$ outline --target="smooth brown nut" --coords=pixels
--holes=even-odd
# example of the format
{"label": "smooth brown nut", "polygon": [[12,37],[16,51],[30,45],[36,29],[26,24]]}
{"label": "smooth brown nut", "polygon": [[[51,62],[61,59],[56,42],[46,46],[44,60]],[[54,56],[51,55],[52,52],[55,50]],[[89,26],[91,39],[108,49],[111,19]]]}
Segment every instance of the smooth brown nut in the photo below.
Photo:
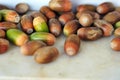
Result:
{"label": "smooth brown nut", "polygon": [[21,22],[19,23],[21,23],[21,27],[24,32],[28,34],[31,34],[34,30],[33,24],[33,20],[31,16],[27,15],[23,15],[21,18]]}
{"label": "smooth brown nut", "polygon": [[7,52],[9,48],[9,41],[5,39],[1,38],[0,39],[0,54]]}
{"label": "smooth brown nut", "polygon": [[116,51],[120,51],[120,37],[117,37],[113,39],[112,40],[110,44],[111,48]]}
{"label": "smooth brown nut", "polygon": [[114,10],[115,9],[114,5],[110,2],[105,2],[103,3],[102,3],[98,6],[96,10],[97,10],[97,12],[101,14],[105,14],[109,12]]}
{"label": "smooth brown nut", "polygon": [[5,31],[1,29],[0,30],[0,38],[5,38]]}
{"label": "smooth brown nut", "polygon": [[62,27],[60,23],[57,19],[53,18],[52,17],[49,21],[49,28],[51,33],[56,36],[56,37],[60,35],[62,31]]}
{"label": "smooth brown nut", "polygon": [[85,4],[77,6],[77,10],[76,8],[77,12],[90,11],[95,11],[96,10],[96,6],[89,4]]}
{"label": "smooth brown nut", "polygon": [[9,22],[0,22],[0,29],[6,30],[11,29],[17,28],[17,25],[15,23]]}
{"label": "smooth brown nut", "polygon": [[25,55],[33,55],[35,51],[39,48],[41,48],[47,45],[43,42],[39,40],[33,40],[35,41],[30,41],[21,46],[21,53]]}
{"label": "smooth brown nut", "polygon": [[40,8],[40,12],[44,14],[48,19],[55,18],[56,16],[56,14],[47,6],[43,6]]}
{"label": "smooth brown nut", "polygon": [[15,9],[19,14],[23,14],[27,12],[29,9],[29,5],[26,3],[18,3],[15,8]]}
{"label": "smooth brown nut", "polygon": [[43,64],[51,62],[55,60],[56,60],[59,55],[59,52],[57,48],[53,47],[49,47],[51,46],[47,47],[39,48],[36,52],[35,50],[35,54],[34,58],[37,63],[39,63]]}
{"label": "smooth brown nut", "polygon": [[72,2],[69,0],[50,0],[49,5],[49,7],[53,10],[57,12],[66,12],[72,10]]}
{"label": "smooth brown nut", "polygon": [[80,46],[80,42],[81,44],[80,39],[76,34],[72,34],[70,35],[69,35],[65,41],[64,46],[64,50],[67,55],[72,56],[76,55],[78,53]]}
{"label": "smooth brown nut", "polygon": [[115,29],[114,34],[116,37],[120,37],[120,28],[116,28],[118,29]]}
{"label": "smooth brown nut", "polygon": [[87,28],[82,28],[78,29],[77,34],[81,39],[86,40],[90,40],[91,41],[96,40],[102,37],[103,35],[103,33],[101,29],[97,27],[85,27]]}
{"label": "smooth brown nut", "polygon": [[120,13],[118,11],[115,11],[111,12],[107,14],[103,17],[104,20],[112,24],[113,24],[120,20]]}
{"label": "smooth brown nut", "polygon": [[67,22],[64,27],[63,30],[63,32],[65,36],[69,36],[71,34],[77,33],[77,31],[80,26],[78,20],[72,20],[68,22]]}
{"label": "smooth brown nut", "polygon": [[111,24],[104,20],[95,20],[94,25],[97,27],[101,28],[103,31],[103,36],[107,37],[112,35],[112,34],[114,30],[113,26]]}
{"label": "smooth brown nut", "polygon": [[82,26],[87,27],[91,26],[93,22],[93,16],[88,13],[84,13],[80,16],[79,21],[79,22]]}
{"label": "smooth brown nut", "polygon": [[76,17],[75,16],[73,12],[65,12],[67,13],[63,13],[59,18],[59,22],[60,20],[61,24],[65,25],[68,21],[72,20]]}

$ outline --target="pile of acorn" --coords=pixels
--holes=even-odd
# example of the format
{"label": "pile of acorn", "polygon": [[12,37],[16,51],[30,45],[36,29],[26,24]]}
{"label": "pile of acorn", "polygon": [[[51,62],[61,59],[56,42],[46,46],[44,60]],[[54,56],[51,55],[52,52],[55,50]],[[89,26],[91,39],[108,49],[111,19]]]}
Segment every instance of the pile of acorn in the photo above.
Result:
{"label": "pile of acorn", "polygon": [[[116,7],[110,2],[106,2],[99,4],[101,5],[96,6],[89,4],[84,4],[78,5],[75,12],[72,11],[72,2],[69,0],[52,0],[49,2],[49,6],[42,6],[39,11],[30,11],[29,5],[26,3],[20,3],[16,5],[15,9],[11,9],[4,5],[0,4],[0,53],[5,53],[9,48],[9,41],[16,45],[16,46],[20,46],[21,52],[22,54],[27,55],[34,55],[34,58],[36,62],[41,63],[48,63],[55,60],[59,55],[59,52],[57,48],[52,46],[55,42],[57,37],[61,35],[62,32],[67,37],[64,44],[64,50],[67,55],[72,56],[77,54],[79,50],[80,46],[81,40],[92,41],[96,40],[102,37],[107,37],[112,36],[113,32],[116,37],[111,42],[111,48],[116,51],[120,51],[120,7]],[[19,22],[20,23],[20,27],[18,27]]]}

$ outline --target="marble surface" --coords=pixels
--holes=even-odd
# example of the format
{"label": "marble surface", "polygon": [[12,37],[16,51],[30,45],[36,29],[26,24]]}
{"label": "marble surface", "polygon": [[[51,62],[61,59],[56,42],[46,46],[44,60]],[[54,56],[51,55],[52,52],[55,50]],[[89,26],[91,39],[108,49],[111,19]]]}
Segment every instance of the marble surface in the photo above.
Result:
{"label": "marble surface", "polygon": [[[34,57],[32,56],[25,56],[21,54],[20,49],[20,48],[15,46],[11,44],[9,51],[7,53],[3,54],[0,55],[0,78],[6,77],[10,78],[11,77],[25,78],[23,77],[38,78],[52,78],[67,79],[90,80],[120,80],[120,52],[118,52],[111,50],[110,46],[110,42],[113,38],[114,36],[103,38],[100,39],[96,41],[81,41],[81,46],[79,52],[76,56],[70,57],[66,55],[63,49],[64,42],[65,40],[65,36],[61,35],[62,36],[58,37],[56,42],[54,46],[55,46],[59,49],[60,55],[57,60],[51,63],[47,64],[39,64],[34,61]],[[12,7],[19,2],[26,2],[30,4],[32,9],[34,9],[38,10],[40,6],[45,5],[50,1],[48,0],[25,0],[0,0],[0,4],[1,3],[8,5]],[[119,5],[117,4],[120,4],[115,2],[119,0],[80,0],[82,1],[76,0],[72,0],[74,4],[85,3],[97,4],[102,2],[105,1],[114,1],[114,4]],[[15,79],[10,79],[13,80]]]}

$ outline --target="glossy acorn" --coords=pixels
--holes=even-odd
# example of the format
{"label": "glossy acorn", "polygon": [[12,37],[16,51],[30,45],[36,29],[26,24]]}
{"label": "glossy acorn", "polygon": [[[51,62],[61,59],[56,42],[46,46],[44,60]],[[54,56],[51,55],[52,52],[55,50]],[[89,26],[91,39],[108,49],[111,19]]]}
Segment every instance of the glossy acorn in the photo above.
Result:
{"label": "glossy acorn", "polygon": [[5,38],[6,35],[4,30],[0,29],[0,38]]}
{"label": "glossy acorn", "polygon": [[0,54],[2,54],[8,51],[9,47],[9,45],[10,45],[8,40],[6,39],[0,38]]}
{"label": "glossy acorn", "polygon": [[114,24],[118,21],[120,20],[120,13],[117,11],[112,11],[114,12],[110,12],[103,17],[104,20],[112,24]]}
{"label": "glossy acorn", "polygon": [[89,4],[80,4],[82,5],[78,5],[76,9],[77,11],[77,12],[90,11],[95,11],[96,10],[96,6]]}
{"label": "glossy acorn", "polygon": [[35,53],[34,57],[35,61],[40,64],[44,64],[49,63],[56,60],[58,58],[59,54],[59,52],[57,48],[53,47],[49,47],[51,46],[47,47],[44,47],[40,48],[36,51],[35,51],[34,55]]}
{"label": "glossy acorn", "polygon": [[33,20],[33,24],[35,31],[45,32],[49,32],[48,26],[46,22],[43,18],[39,16],[39,17],[34,18]]}
{"label": "glossy acorn", "polygon": [[97,9],[96,9],[99,14],[105,14],[114,10],[115,9],[114,5],[110,2],[104,2],[97,6]]}
{"label": "glossy acorn", "polygon": [[73,12],[65,12],[67,13],[63,13],[63,14],[59,16],[59,20],[61,23],[61,24],[65,25],[68,21],[72,20],[76,17],[75,16]]}
{"label": "glossy acorn", "polygon": [[22,30],[26,33],[29,34],[31,34],[34,30],[33,24],[33,20],[31,16],[27,15],[23,15],[21,18],[21,22],[20,20]]}
{"label": "glossy acorn", "polygon": [[41,48],[47,45],[43,42],[39,40],[32,40],[34,41],[29,41],[23,45],[21,47],[21,53],[25,55],[29,55],[27,56],[32,55],[33,55],[35,51],[39,48]]}
{"label": "glossy acorn", "polygon": [[4,21],[6,22],[0,22],[0,29],[6,30],[10,29],[14,29],[18,27],[17,26],[15,23]]}
{"label": "glossy acorn", "polygon": [[101,28],[103,31],[103,36],[107,37],[112,35],[112,34],[114,30],[113,26],[111,24],[104,20],[95,20],[94,23],[95,26]]}
{"label": "glossy acorn", "polygon": [[55,12],[54,12],[47,6],[43,6],[40,8],[40,12],[44,14],[48,19],[55,18],[56,16]]}
{"label": "glossy acorn", "polygon": [[71,34],[77,33],[77,31],[80,26],[78,20],[72,20],[68,22],[67,22],[64,27],[63,30],[63,32],[65,36],[69,36]]}
{"label": "glossy acorn", "polygon": [[80,39],[84,40],[88,40],[91,41],[96,40],[102,37],[103,35],[103,33],[101,29],[97,27],[85,27],[87,28],[82,28],[78,29],[77,34],[78,35]]}
{"label": "glossy acorn", "polygon": [[24,13],[28,12],[29,8],[29,5],[26,3],[19,3],[15,6],[15,10],[20,14],[26,14]]}
{"label": "glossy acorn", "polygon": [[57,37],[61,34],[62,30],[62,28],[61,24],[57,19],[53,18],[49,20],[49,29],[51,33]]}
{"label": "glossy acorn", "polygon": [[3,20],[15,23],[18,23],[20,21],[20,17],[18,13],[16,11],[12,10],[2,9],[4,10],[0,10],[0,14],[2,14]]}
{"label": "glossy acorn", "polygon": [[66,12],[72,10],[72,2],[69,0],[50,0],[49,5],[49,7],[53,10],[57,12]]}
{"label": "glossy acorn", "polygon": [[78,52],[80,47],[81,41],[80,43],[80,39],[76,34],[73,34],[69,35],[65,41],[64,46],[64,50],[67,55],[72,56],[76,55]]}
{"label": "glossy acorn", "polygon": [[120,51],[120,37],[115,37],[117,38],[112,39],[110,45],[111,48],[115,51]]}
{"label": "glossy acorn", "polygon": [[8,31],[7,29],[6,35],[8,40],[9,40],[13,43],[18,46],[21,46],[25,44],[29,39],[27,35],[28,34],[26,34],[20,30],[16,29],[9,29]]}
{"label": "glossy acorn", "polygon": [[48,45],[50,45],[48,46],[54,45],[54,44],[56,40],[55,36],[53,34],[45,32],[35,32],[31,34],[30,37],[31,40],[40,40],[44,42]]}

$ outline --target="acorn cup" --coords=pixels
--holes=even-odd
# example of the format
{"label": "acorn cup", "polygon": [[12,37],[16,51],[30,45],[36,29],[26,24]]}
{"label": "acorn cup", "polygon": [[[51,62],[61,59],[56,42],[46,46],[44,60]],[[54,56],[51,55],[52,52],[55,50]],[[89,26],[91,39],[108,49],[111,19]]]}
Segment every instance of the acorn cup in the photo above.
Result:
{"label": "acorn cup", "polygon": [[55,12],[54,12],[47,6],[43,6],[40,8],[40,12],[44,14],[48,19],[55,18],[56,16]]}
{"label": "acorn cup", "polygon": [[18,13],[16,11],[12,10],[2,9],[4,10],[0,10],[0,14],[2,14],[3,20],[15,23],[18,23],[20,21],[20,17]]}
{"label": "acorn cup", "polygon": [[75,17],[74,13],[72,12],[65,12],[67,13],[63,13],[59,18],[59,22],[60,21],[62,25],[64,25],[69,21],[74,19]]}
{"label": "acorn cup", "polygon": [[51,46],[47,47],[43,47],[36,50],[38,51],[35,51],[34,55],[35,53],[34,58],[37,63],[44,64],[49,63],[57,59],[59,55],[59,52],[57,48],[53,47],[49,47]]}
{"label": "acorn cup", "polygon": [[68,22],[67,22],[64,27],[63,30],[63,32],[65,36],[69,36],[71,34],[77,33],[78,28],[80,28],[79,22],[76,20],[72,20]]}
{"label": "acorn cup", "polygon": [[30,37],[31,40],[40,40],[44,42],[49,46],[53,45],[55,43],[56,39],[54,35],[50,33],[44,32],[35,32],[31,34]]}
{"label": "acorn cup", "polygon": [[46,22],[43,18],[39,16],[39,17],[34,18],[33,20],[33,24],[35,31],[45,32],[49,32],[48,26]]}
{"label": "acorn cup", "polygon": [[51,33],[57,37],[61,34],[62,30],[62,27],[60,23],[57,19],[53,18],[49,20],[49,29]]}
{"label": "acorn cup", "polygon": [[80,47],[81,41],[80,43],[80,39],[77,35],[73,34],[70,34],[72,35],[69,35],[65,41],[64,46],[64,50],[67,55],[72,56],[76,55],[78,52]]}
{"label": "acorn cup", "polygon": [[28,34],[31,34],[34,30],[33,24],[33,20],[31,16],[27,15],[23,15],[21,18],[21,27],[24,32]]}
{"label": "acorn cup", "polygon": [[6,35],[8,39],[9,40],[13,43],[18,46],[21,46],[25,44],[29,39],[27,35],[23,32],[17,29],[9,29],[8,31],[7,29]]}
{"label": "acorn cup", "polygon": [[35,51],[39,48],[41,48],[47,45],[43,42],[39,40],[32,40],[34,41],[29,41],[23,45],[21,47],[21,53],[25,55],[29,55],[27,56],[32,55],[33,55]]}
{"label": "acorn cup", "polygon": [[18,27],[17,26],[15,23],[4,21],[6,22],[0,22],[0,29],[6,30],[10,29],[14,29]]}

